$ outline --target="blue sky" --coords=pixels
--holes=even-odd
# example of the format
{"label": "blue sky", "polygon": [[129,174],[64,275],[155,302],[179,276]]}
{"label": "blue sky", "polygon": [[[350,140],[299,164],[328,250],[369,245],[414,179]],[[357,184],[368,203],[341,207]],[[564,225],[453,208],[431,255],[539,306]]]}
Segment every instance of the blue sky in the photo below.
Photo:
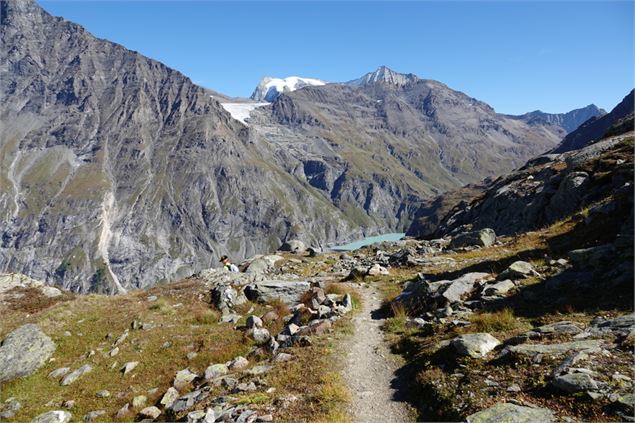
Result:
{"label": "blue sky", "polygon": [[417,1],[401,2],[359,1],[347,2],[269,1],[96,1],[38,0],[49,13],[81,24],[96,36],[116,42],[162,62],[182,72],[195,82],[228,95],[248,97],[264,75],[282,77],[294,75],[319,78],[334,82],[354,79],[382,65],[404,73],[414,73],[423,78],[435,79],[488,103],[501,113],[521,113],[537,109],[549,112],[563,112],[593,103],[610,111],[634,86],[634,3],[630,1],[501,1],[465,2]]}

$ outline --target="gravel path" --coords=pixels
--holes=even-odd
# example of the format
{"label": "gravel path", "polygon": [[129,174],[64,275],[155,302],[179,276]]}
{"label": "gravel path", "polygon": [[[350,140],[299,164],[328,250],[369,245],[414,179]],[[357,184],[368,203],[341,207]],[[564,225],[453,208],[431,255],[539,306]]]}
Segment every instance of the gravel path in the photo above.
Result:
{"label": "gravel path", "polygon": [[363,309],[354,316],[354,323],[355,333],[349,341],[344,346],[344,351],[349,351],[345,363],[344,377],[351,391],[352,399],[349,412],[355,422],[410,422],[416,419],[406,404],[393,399],[395,391],[390,385],[395,377],[394,372],[398,366],[395,358],[390,352],[383,338],[383,334],[380,328],[385,319],[378,319],[374,312],[380,308],[381,303],[380,294],[375,287],[366,285],[358,289],[363,299]]}

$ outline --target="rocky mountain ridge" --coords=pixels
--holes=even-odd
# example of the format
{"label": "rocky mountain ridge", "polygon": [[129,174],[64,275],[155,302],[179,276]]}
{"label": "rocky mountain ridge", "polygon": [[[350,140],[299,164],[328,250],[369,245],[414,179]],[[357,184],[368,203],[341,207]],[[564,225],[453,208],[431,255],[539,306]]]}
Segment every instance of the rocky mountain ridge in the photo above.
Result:
{"label": "rocky mountain ridge", "polygon": [[509,116],[523,120],[530,124],[550,124],[558,126],[562,128],[568,133],[569,133],[575,130],[581,125],[591,118],[600,117],[606,114],[606,111],[592,104],[582,108],[572,110],[566,113],[546,113],[538,110],[521,115]]}

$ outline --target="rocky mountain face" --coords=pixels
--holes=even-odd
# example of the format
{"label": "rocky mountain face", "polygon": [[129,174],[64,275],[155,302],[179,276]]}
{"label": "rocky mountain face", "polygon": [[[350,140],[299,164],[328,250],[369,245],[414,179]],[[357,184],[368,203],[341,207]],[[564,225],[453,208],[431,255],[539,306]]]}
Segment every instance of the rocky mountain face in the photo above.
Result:
{"label": "rocky mountain face", "polygon": [[413,75],[401,75],[383,67],[349,84],[330,84],[320,87],[308,87],[282,95],[268,108],[258,109],[250,122],[269,138],[293,139],[293,145],[312,145],[319,142],[336,150],[351,166],[351,173],[374,173],[376,178],[408,181],[424,195],[479,181],[486,177],[506,172],[524,163],[527,159],[548,149],[560,138],[562,130],[551,125],[531,126],[521,120],[509,118],[496,112],[486,104],[435,81],[421,79]]}
{"label": "rocky mountain face", "polygon": [[[291,174],[279,165],[280,159],[227,113],[210,94],[174,70],[113,43],[95,38],[79,26],[48,14],[32,1],[2,1],[2,51],[7,52],[0,84],[3,101],[0,107],[1,132],[0,159],[1,269],[18,271],[78,291],[121,292],[130,287],[141,287],[188,274],[217,262],[219,255],[249,256],[258,251],[274,249],[289,235],[302,235],[307,241],[335,239],[361,235],[360,226],[304,180]],[[363,203],[348,203],[349,214],[364,214]],[[378,227],[390,226],[379,219]]]}
{"label": "rocky mountain face", "polygon": [[524,121],[531,125],[542,125],[549,124],[561,127],[567,134],[575,130],[586,121],[592,118],[600,117],[606,114],[606,111],[592,104],[583,108],[575,109],[566,113],[560,113],[556,114],[546,113],[538,110],[521,115],[514,116],[510,115],[510,117],[516,118]]}
{"label": "rocky mountain face", "polygon": [[175,279],[213,265],[223,253],[239,258],[275,249],[286,239],[299,238],[312,245],[349,240],[368,234],[405,230],[423,198],[510,170],[557,143],[562,130],[551,125],[533,125],[495,113],[489,106],[441,84],[381,68],[353,83],[306,87],[279,95],[271,105],[251,111],[248,127],[231,117],[218,101],[227,99],[194,84],[182,74],[119,45],[93,37],[80,26],[49,15],[32,0],[16,1],[1,1],[1,48],[8,53],[1,70],[0,207],[0,271],[16,271],[79,292],[95,291],[113,293]]}
{"label": "rocky mountain face", "polygon": [[[633,128],[633,117],[635,101],[634,94],[635,90],[632,90],[610,113],[601,116],[597,116],[587,121],[576,130],[565,137],[562,141],[553,151],[555,153],[561,153],[581,148],[597,140],[612,133],[606,133],[614,126],[616,132],[623,132]],[[620,128],[620,124],[625,126]]]}
{"label": "rocky mountain face", "polygon": [[[558,154],[547,154],[534,158],[521,168],[503,177],[485,183],[481,186],[466,187],[457,191],[446,192],[435,199],[424,201],[417,212],[414,222],[407,231],[407,235],[426,238],[475,229],[492,228],[499,234],[513,234],[537,229],[553,223],[605,198],[607,205],[593,209],[593,213],[603,213],[603,207],[608,210],[623,209],[624,215],[631,206],[628,194],[632,194],[632,177],[633,119],[620,118],[611,112],[608,116],[616,116],[605,138],[580,149]],[[606,121],[598,122],[605,128]]]}

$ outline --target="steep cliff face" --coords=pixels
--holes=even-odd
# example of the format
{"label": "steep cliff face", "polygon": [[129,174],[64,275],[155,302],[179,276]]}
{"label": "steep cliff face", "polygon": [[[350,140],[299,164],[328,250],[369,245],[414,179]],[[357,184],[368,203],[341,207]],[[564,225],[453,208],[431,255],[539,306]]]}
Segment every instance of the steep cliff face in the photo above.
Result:
{"label": "steep cliff face", "polygon": [[[0,152],[0,213],[2,217],[0,253],[0,269],[18,271],[80,291],[116,292],[181,276],[214,264],[220,254],[244,256],[276,248],[286,236],[302,236],[308,241],[341,239],[362,229],[302,178],[297,178],[278,165],[277,157],[262,143],[258,143],[243,125],[232,119],[208,93],[177,72],[116,44],[94,38],[79,26],[47,14],[32,1],[2,1],[2,51],[8,52],[2,71],[1,139]],[[349,214],[365,213],[359,203],[351,202]],[[381,219],[374,226],[386,226]]]}

